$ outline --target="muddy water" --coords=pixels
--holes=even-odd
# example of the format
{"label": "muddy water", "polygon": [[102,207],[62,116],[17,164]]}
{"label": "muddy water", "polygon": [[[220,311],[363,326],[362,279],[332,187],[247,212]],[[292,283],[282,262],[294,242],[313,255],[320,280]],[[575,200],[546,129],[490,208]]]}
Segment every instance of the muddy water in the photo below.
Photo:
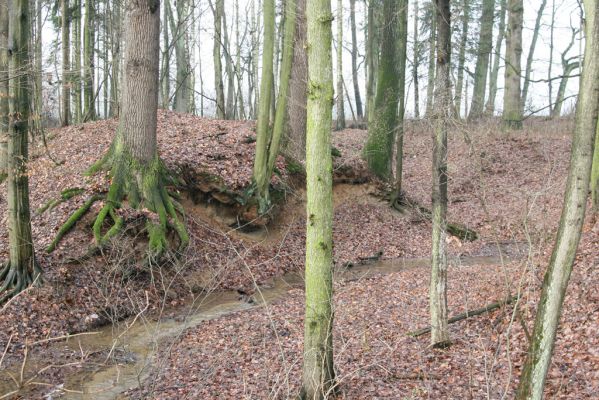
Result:
{"label": "muddy water", "polygon": [[[66,345],[72,350],[90,352],[101,355],[106,362],[100,362],[95,366],[85,366],[78,371],[67,373],[64,384],[51,390],[45,390],[47,399],[92,399],[97,400],[126,398],[121,394],[130,389],[139,387],[142,382],[149,377],[152,369],[160,367],[160,359],[157,355],[158,348],[164,349],[176,342],[178,337],[187,329],[198,326],[205,321],[262,306],[284,297],[291,288],[303,287],[303,277],[298,274],[289,274],[275,280],[267,287],[261,288],[251,297],[241,298],[238,292],[220,292],[206,295],[179,311],[173,318],[151,321],[141,316],[101,329],[97,334],[83,335],[69,340]],[[422,267],[427,267],[430,262],[428,258],[412,259],[380,260],[349,267],[340,268],[336,273],[335,280],[355,280],[375,275],[387,274]],[[450,261],[450,265],[474,266],[497,265],[507,260],[496,256],[455,258]],[[0,383],[0,393],[4,392],[2,385]]]}

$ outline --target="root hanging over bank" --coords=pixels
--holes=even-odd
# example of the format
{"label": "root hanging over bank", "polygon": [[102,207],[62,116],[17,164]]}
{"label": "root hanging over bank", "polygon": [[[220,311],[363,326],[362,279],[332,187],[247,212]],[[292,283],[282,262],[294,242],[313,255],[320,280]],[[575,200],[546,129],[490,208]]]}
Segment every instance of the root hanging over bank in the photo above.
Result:
{"label": "root hanging over bank", "polygon": [[183,220],[183,209],[167,191],[167,185],[172,185],[174,180],[162,162],[157,154],[148,162],[142,162],[137,160],[124,149],[120,141],[116,139],[107,154],[89,169],[88,174],[91,175],[104,170],[110,170],[111,183],[107,195],[95,195],[88,199],[65,223],[60,229],[55,239],[47,250],[51,253],[62,238],[89,209],[97,200],[105,200],[95,220],[92,229],[97,247],[101,248],[107,245],[110,240],[123,231],[126,221],[119,213],[119,209],[125,206],[144,212],[147,216],[144,229],[147,234],[149,243],[149,257],[154,259],[172,249],[168,239],[168,231],[174,231],[178,238],[178,246],[176,251],[181,252],[189,244],[189,237]]}

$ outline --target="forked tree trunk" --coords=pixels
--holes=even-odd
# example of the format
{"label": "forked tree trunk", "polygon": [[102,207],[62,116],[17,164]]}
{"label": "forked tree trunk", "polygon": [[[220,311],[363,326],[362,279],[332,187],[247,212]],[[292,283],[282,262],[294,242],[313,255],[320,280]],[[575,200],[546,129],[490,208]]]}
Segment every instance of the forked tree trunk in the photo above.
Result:
{"label": "forked tree trunk", "polygon": [[485,94],[489,63],[489,58],[492,49],[494,10],[495,0],[483,0],[482,8],[482,14],[480,24],[480,31],[478,43],[477,59],[476,63],[473,86],[472,101],[468,118],[472,120],[481,117],[483,113],[484,107]]}
{"label": "forked tree trunk", "polygon": [[399,96],[399,82],[400,78],[398,74],[398,24],[396,23],[398,8],[398,0],[383,0],[383,10],[384,20],[382,28],[380,63],[379,64],[376,95],[373,108],[369,113],[368,139],[361,153],[368,163],[369,168],[375,175],[384,180],[390,180],[392,172],[391,168],[392,164],[393,146],[397,127],[397,111]]}
{"label": "forked tree trunk", "polygon": [[305,281],[306,303],[304,324],[303,375],[301,398],[307,400],[320,400],[332,396],[335,385],[335,373],[333,363],[333,289],[332,285],[333,249],[332,224],[333,218],[331,136],[333,94],[332,57],[332,17],[330,0],[307,0],[307,46],[309,74],[309,93],[307,105],[308,124],[306,154],[306,174],[307,208]]}
{"label": "forked tree trunk", "polygon": [[508,129],[522,129],[521,85],[521,65],[522,43],[523,7],[523,0],[508,0],[508,22],[506,43],[505,70],[505,84],[503,108],[503,126]]}
{"label": "forked tree trunk", "polygon": [[262,63],[262,70],[258,118],[256,130],[256,147],[253,172],[254,181],[257,187],[260,214],[267,211],[270,203],[269,196],[269,190],[270,176],[267,176],[268,148],[271,136],[270,125],[270,116],[271,100],[273,84],[273,64],[275,28],[275,0],[264,0],[263,6],[264,32]]}
{"label": "forked tree trunk", "polygon": [[433,144],[433,167],[432,206],[432,264],[429,297],[431,325],[431,346],[436,347],[443,347],[449,344],[447,300],[447,257],[446,253],[447,205],[447,137],[448,123],[451,117],[451,94],[450,71],[451,36],[449,0],[436,0],[437,38],[437,47],[435,109],[435,122]]}
{"label": "forked tree trunk", "polygon": [[[8,23],[8,42],[2,46],[3,56],[8,58],[9,91],[8,136],[8,171],[7,194],[8,211],[9,261],[0,271],[0,304],[21,291],[33,283],[38,283],[41,278],[41,270],[36,262],[31,231],[27,164],[28,158],[28,141],[31,82],[29,73],[23,73],[30,65],[30,47],[29,0],[12,0],[9,8],[7,0],[1,0],[0,5],[1,31],[5,31]],[[8,11],[8,19],[5,12]]]}
{"label": "forked tree trunk", "polygon": [[584,0],[586,23],[586,37],[584,63],[576,114],[576,125],[571,150],[570,165],[559,228],[551,258],[544,279],[529,350],[523,368],[516,396],[517,400],[532,399],[542,399],[546,377],[549,369],[562,307],[580,238],[585,216],[585,210],[587,201],[599,107],[599,31],[599,2],[595,0]]}

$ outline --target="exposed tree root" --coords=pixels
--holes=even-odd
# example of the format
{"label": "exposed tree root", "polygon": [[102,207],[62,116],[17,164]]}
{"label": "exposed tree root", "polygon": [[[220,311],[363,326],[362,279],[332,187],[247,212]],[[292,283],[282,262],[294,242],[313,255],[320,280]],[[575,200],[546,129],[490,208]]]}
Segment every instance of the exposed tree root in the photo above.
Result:
{"label": "exposed tree root", "polygon": [[51,199],[42,206],[37,211],[38,214],[41,214],[48,210],[52,209],[61,203],[71,199],[76,196],[85,192],[85,189],[81,188],[70,188],[62,191],[59,198],[55,199]]}
{"label": "exposed tree root", "polygon": [[17,266],[13,266],[8,262],[2,265],[0,272],[0,282],[3,282],[0,288],[0,304],[2,304],[28,287],[32,285],[40,285],[42,282],[42,271],[39,265],[35,259],[33,259],[32,264],[29,268],[25,268]]}
{"label": "exposed tree root", "polygon": [[[504,300],[497,301],[478,309],[466,311],[451,318],[449,318],[448,323],[450,324],[475,316],[480,315],[484,313],[489,312],[504,306],[510,304],[519,299],[519,296],[511,296]],[[431,326],[414,331],[410,332],[406,335],[410,336],[417,337],[425,334],[431,332]]]}
{"label": "exposed tree root", "polygon": [[[432,220],[432,215],[431,211],[415,202],[412,201],[403,196],[398,197],[394,196],[391,202],[393,208],[401,212],[405,211],[407,209],[411,209],[417,212],[423,218],[430,221]],[[478,233],[475,231],[461,224],[447,222],[447,232],[465,241],[475,241],[478,237]]]}
{"label": "exposed tree root", "polygon": [[47,252],[50,253],[54,251],[57,245],[62,239],[66,233],[67,233],[73,228],[77,221],[81,219],[94,203],[105,197],[102,195],[93,195],[78,209],[74,212],[60,228],[56,236],[50,245],[46,249]]}

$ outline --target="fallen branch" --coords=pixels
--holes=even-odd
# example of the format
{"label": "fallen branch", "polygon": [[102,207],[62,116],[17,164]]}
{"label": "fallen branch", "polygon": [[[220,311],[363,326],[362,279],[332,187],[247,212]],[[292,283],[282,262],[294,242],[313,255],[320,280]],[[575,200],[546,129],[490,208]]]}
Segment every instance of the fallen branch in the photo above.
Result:
{"label": "fallen branch", "polygon": [[[449,319],[448,322],[450,324],[478,315],[495,310],[503,306],[508,305],[519,299],[519,296],[515,295],[507,298],[507,299],[494,302],[483,307],[478,309],[466,311],[466,312],[459,314]],[[425,334],[431,331],[431,326],[414,331],[408,333],[407,336],[417,337]]]}

